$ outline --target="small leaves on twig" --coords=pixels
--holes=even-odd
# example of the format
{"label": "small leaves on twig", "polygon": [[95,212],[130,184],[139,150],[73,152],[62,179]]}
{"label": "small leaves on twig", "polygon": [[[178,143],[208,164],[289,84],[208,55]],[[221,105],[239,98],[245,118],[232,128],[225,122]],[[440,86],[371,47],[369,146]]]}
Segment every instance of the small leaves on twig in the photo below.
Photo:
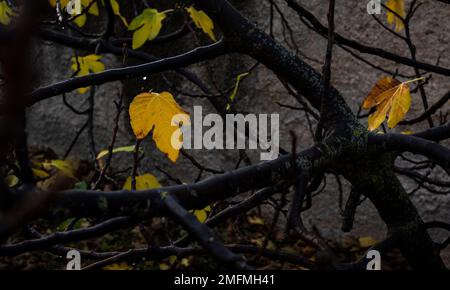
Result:
{"label": "small leaves on twig", "polygon": [[210,17],[203,11],[201,10],[197,10],[193,7],[192,6],[188,8],[186,8],[186,9],[196,26],[209,36],[214,42],[217,41],[213,31],[214,27],[214,24]]}

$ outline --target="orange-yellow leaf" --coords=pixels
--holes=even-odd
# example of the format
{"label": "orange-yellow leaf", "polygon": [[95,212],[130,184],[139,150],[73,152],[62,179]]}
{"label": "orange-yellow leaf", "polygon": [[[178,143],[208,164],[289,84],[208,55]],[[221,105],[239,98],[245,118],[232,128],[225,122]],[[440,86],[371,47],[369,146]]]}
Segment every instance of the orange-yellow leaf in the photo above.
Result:
{"label": "orange-yellow leaf", "polygon": [[383,93],[389,92],[396,87],[401,84],[401,82],[393,78],[389,77],[384,77],[379,80],[371,90],[370,92],[364,101],[363,106],[364,109],[370,109],[375,106],[379,104],[386,99],[389,95]]}
{"label": "orange-yellow leaf", "polygon": [[420,80],[421,78],[403,82],[403,83],[395,79],[388,77],[383,77],[378,81],[364,101],[363,106],[364,109],[370,109],[374,107],[376,108],[375,112],[370,115],[368,119],[369,130],[372,131],[378,128],[384,121],[389,114],[388,123],[388,128],[394,128],[403,119],[409,110],[411,105],[411,99],[409,83]]}
{"label": "orange-yellow leaf", "polygon": [[386,115],[389,109],[391,99],[387,99],[384,101],[378,106],[376,111],[370,115],[368,119],[369,131],[372,131],[376,129],[383,123],[386,118]]}
{"label": "orange-yellow leaf", "polygon": [[368,248],[376,244],[378,242],[375,239],[369,236],[364,236],[366,237],[361,237],[358,239],[359,245],[360,247],[364,248]]}
{"label": "orange-yellow leaf", "polygon": [[[130,105],[129,110],[130,120],[133,131],[137,139],[144,139],[153,129],[153,138],[159,150],[166,154],[173,163],[177,160],[179,153],[179,148],[172,147],[172,136],[179,128],[179,126],[172,126],[172,118],[176,115],[188,115],[177,103],[170,92],[152,93],[143,93],[136,96]],[[182,136],[180,133],[180,142],[182,142]]]}
{"label": "orange-yellow leaf", "polygon": [[133,268],[128,264],[124,262],[120,262],[122,263],[117,263],[105,266],[104,268],[103,266],[103,270],[115,270],[113,271],[122,270],[132,270]]}
{"label": "orange-yellow leaf", "polygon": [[411,99],[409,86],[407,84],[403,84],[398,87],[392,100],[391,108],[389,113],[388,124],[388,128],[393,128],[404,118],[406,114],[409,110],[411,105]]}
{"label": "orange-yellow leaf", "polygon": [[386,6],[392,10],[395,14],[390,11],[387,12],[387,20],[390,25],[394,25],[396,31],[399,32],[404,29],[404,24],[402,20],[398,16],[402,17],[404,19],[406,16],[405,5],[405,1],[403,0],[388,0],[386,4]]}

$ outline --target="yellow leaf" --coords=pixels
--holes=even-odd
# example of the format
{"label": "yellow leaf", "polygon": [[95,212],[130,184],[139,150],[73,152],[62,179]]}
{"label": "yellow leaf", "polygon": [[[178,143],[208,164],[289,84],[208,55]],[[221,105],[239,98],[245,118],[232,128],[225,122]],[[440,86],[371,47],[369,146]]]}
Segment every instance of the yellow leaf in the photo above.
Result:
{"label": "yellow leaf", "polygon": [[166,263],[162,262],[164,263],[159,263],[159,266],[160,270],[169,270],[174,263],[176,262],[177,258],[177,256],[173,255],[168,257],[168,262]]}
{"label": "yellow leaf", "polygon": [[208,34],[208,35],[213,41],[217,41],[213,31],[214,27],[214,23],[213,22],[210,18],[205,12],[201,10],[197,10],[192,6],[188,8],[186,8],[191,18],[199,29],[202,29],[204,33]]}
{"label": "yellow leaf", "polygon": [[35,168],[32,168],[32,171],[35,177],[42,178],[46,178],[50,176],[50,174],[43,170]]}
{"label": "yellow leaf", "polygon": [[165,263],[159,263],[159,265],[158,265],[160,270],[164,271],[169,270],[171,266]]}
{"label": "yellow leaf", "polygon": [[[179,148],[175,148],[172,145],[172,136],[180,127],[172,124],[172,118],[177,115],[184,115],[188,116],[177,103],[169,92],[156,93],[153,92],[149,93],[143,93],[136,96],[130,105],[129,112],[131,125],[136,138],[143,139],[153,130],[153,138],[159,150],[166,154],[173,163],[177,160],[179,153]],[[180,142],[182,142],[182,136],[180,133]]]}
{"label": "yellow leaf", "polygon": [[376,240],[369,236],[365,237],[361,237],[357,240],[359,241],[359,246],[362,248],[368,248],[376,244],[377,242]]}
{"label": "yellow leaf", "polygon": [[193,213],[200,222],[203,223],[207,220],[209,212],[211,211],[211,207],[209,206],[208,206],[203,209],[199,210],[194,210]]}
{"label": "yellow leaf", "polygon": [[[90,73],[97,73],[105,70],[105,66],[101,61],[100,63],[101,56],[93,54],[82,57],[81,56],[77,57],[72,57],[72,62],[71,69],[76,72],[77,72],[76,76],[82,76],[87,75]],[[85,88],[79,88],[78,90],[81,94],[85,93],[89,90],[89,86]]]}
{"label": "yellow leaf", "polygon": [[[70,0],[60,0],[60,5],[61,3],[62,8],[65,8],[67,5],[69,1]],[[54,7],[56,6],[56,0],[49,0],[49,2],[53,8]]]}
{"label": "yellow leaf", "polygon": [[72,165],[69,161],[63,160],[50,160],[52,161],[43,164],[43,167],[47,169],[53,167],[64,173],[67,176],[71,178],[76,179],[76,178],[74,175],[74,169]]}
{"label": "yellow leaf", "polygon": [[105,266],[104,268],[103,266],[103,270],[132,270],[133,268],[131,266],[124,262],[120,263],[117,263]]}
{"label": "yellow leaf", "polygon": [[370,109],[374,107],[376,108],[375,112],[370,115],[368,119],[369,129],[371,131],[375,130],[383,123],[386,118],[386,115],[389,114],[388,123],[388,128],[394,128],[405,116],[409,110],[411,105],[411,99],[409,83],[423,79],[424,78],[420,78],[408,81],[402,83],[389,77],[384,77],[378,81],[364,101],[363,106],[364,109]]}
{"label": "yellow leaf", "polygon": [[369,131],[372,131],[376,129],[383,123],[386,118],[386,115],[389,109],[390,105],[390,100],[392,99],[387,99],[384,101],[379,105],[377,107],[376,111],[370,115],[368,119]]}
{"label": "yellow leaf", "polygon": [[386,4],[386,6],[396,13],[397,14],[396,16],[395,14],[390,11],[387,12],[387,20],[390,25],[394,25],[396,31],[399,32],[404,29],[404,25],[403,21],[397,16],[398,14],[401,18],[405,19],[406,15],[405,8],[405,1],[403,0],[388,0]]}
{"label": "yellow leaf", "polygon": [[[99,9],[97,4],[96,0],[81,0],[81,6],[82,12],[85,8],[89,7],[88,13],[92,15],[99,16]],[[79,27],[83,27],[87,21],[87,17],[84,13],[80,15],[73,15],[74,17],[73,22],[77,24]],[[61,8],[62,10],[67,9],[67,6],[69,2],[69,0],[60,0]],[[56,0],[49,0],[50,5],[53,7],[57,6],[56,5]]]}
{"label": "yellow leaf", "polygon": [[[59,3],[61,4],[61,8],[66,8],[67,4],[67,2],[68,4],[70,0],[60,0]],[[56,7],[56,0],[48,0],[48,1],[52,7]]]}
{"label": "yellow leaf", "polygon": [[[99,16],[99,9],[97,4],[96,0],[81,0],[81,3],[82,7],[90,7],[88,11],[88,13],[96,16]],[[90,3],[95,2],[92,4]]]}
{"label": "yellow leaf", "polygon": [[185,267],[189,267],[190,265],[190,260],[187,258],[183,258],[180,263],[181,265]]}
{"label": "yellow leaf", "polygon": [[126,27],[128,27],[128,23],[126,19],[121,15],[120,11],[120,7],[117,1],[115,0],[110,0],[110,1],[114,14],[120,18]]}
{"label": "yellow leaf", "polygon": [[260,217],[256,216],[247,216],[247,219],[250,224],[260,225],[264,225],[264,222]]}
{"label": "yellow leaf", "polygon": [[17,176],[13,175],[9,175],[5,177],[5,182],[8,187],[12,187],[16,186],[19,182],[19,180]]}
{"label": "yellow leaf", "polygon": [[169,263],[172,265],[175,263],[178,258],[176,257],[178,256],[172,255],[168,257]]}
{"label": "yellow leaf", "polygon": [[147,41],[151,41],[157,37],[162,27],[162,22],[166,17],[166,13],[170,12],[171,10],[160,12],[158,10],[150,8],[146,8],[140,15],[133,19],[128,28],[131,31],[135,30],[133,35],[132,46],[133,49],[136,49],[140,47]]}
{"label": "yellow leaf", "polygon": [[[134,152],[135,148],[135,145],[129,145],[131,146],[126,146],[114,148],[112,151],[112,155],[113,154],[121,152]],[[109,150],[102,150],[97,156],[96,158],[97,160],[108,155],[109,154]]]}
{"label": "yellow leaf", "polygon": [[375,106],[379,104],[383,101],[388,97],[388,96],[389,95],[384,93],[389,92],[396,87],[401,84],[401,82],[393,78],[389,77],[384,77],[379,80],[371,90],[369,94],[364,101],[363,106],[364,109],[370,109]]}
{"label": "yellow leaf", "polygon": [[400,85],[393,98],[388,120],[388,127],[393,128],[404,118],[406,114],[409,110],[411,105],[411,101],[410,90],[408,85]]}
{"label": "yellow leaf", "polygon": [[6,1],[1,1],[0,4],[0,23],[3,25],[9,25],[11,21],[11,17],[15,16],[16,14],[11,8]]}
{"label": "yellow leaf", "polygon": [[[151,174],[145,174],[140,176],[136,176],[136,190],[143,190],[157,188],[161,187],[161,186],[156,177]],[[132,191],[132,189],[131,185],[132,179],[131,177],[128,177],[125,182],[123,188],[123,189]]]}
{"label": "yellow leaf", "polygon": [[142,46],[149,38],[151,30],[150,29],[149,24],[144,24],[143,26],[135,31],[133,35],[132,42],[132,48],[135,49],[136,49]]}
{"label": "yellow leaf", "polygon": [[234,101],[235,97],[237,94],[241,80],[250,74],[248,73],[242,73],[237,76],[235,86],[232,93],[229,98],[230,99],[230,103],[228,103],[226,107],[226,111],[228,111],[231,107],[231,103]]}

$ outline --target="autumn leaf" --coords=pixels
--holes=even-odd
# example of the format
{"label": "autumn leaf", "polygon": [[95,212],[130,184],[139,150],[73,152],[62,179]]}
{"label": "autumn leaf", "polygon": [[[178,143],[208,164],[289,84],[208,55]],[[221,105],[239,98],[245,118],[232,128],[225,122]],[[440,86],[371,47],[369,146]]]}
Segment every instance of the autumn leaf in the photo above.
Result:
{"label": "autumn leaf", "polygon": [[401,84],[401,82],[396,79],[389,77],[384,77],[379,80],[371,90],[369,94],[364,101],[363,106],[364,109],[370,109],[375,106],[380,104],[384,99],[386,99],[390,91],[390,90],[394,90],[397,86]]}
{"label": "autumn leaf", "polygon": [[121,15],[120,11],[120,7],[117,1],[118,0],[110,0],[110,1],[114,14],[120,18],[126,27],[128,27],[128,23],[126,19]]}
{"label": "autumn leaf", "polygon": [[166,271],[170,269],[171,267],[171,266],[165,263],[159,263],[159,265],[158,265],[160,270],[162,271]]}
{"label": "autumn leaf", "polygon": [[[60,0],[60,6],[61,4],[62,8],[65,8],[67,5],[69,1],[70,0]],[[57,6],[56,5],[56,0],[49,0],[50,5],[53,7]]]}
{"label": "autumn leaf", "polygon": [[17,185],[19,182],[19,178],[15,175],[7,175],[4,180],[5,184],[9,187],[13,187]]}
{"label": "autumn leaf", "polygon": [[174,255],[168,257],[167,262],[162,262],[158,264],[160,270],[169,270],[174,265],[178,258]]}
{"label": "autumn leaf", "polygon": [[[95,3],[94,1],[96,0],[81,0],[81,3],[82,9],[85,8],[89,7],[88,13],[95,16],[99,16],[99,9],[96,1]],[[92,3],[93,1],[94,3]]]}
{"label": "autumn leaf", "polygon": [[[97,16],[99,16],[99,10],[97,2],[93,2],[96,0],[81,0],[81,7],[82,11],[88,7],[89,7],[88,11],[87,12],[92,15]],[[85,13],[78,15],[74,15],[73,22],[77,24],[79,27],[83,27],[87,21],[87,17]],[[69,2],[69,0],[60,0],[61,8],[67,10],[67,6]],[[49,2],[53,8],[56,6],[56,0],[49,0]]]}
{"label": "autumn leaf", "polygon": [[41,169],[36,168],[32,168],[33,175],[38,178],[42,179],[50,177],[50,174],[47,172]]}
{"label": "autumn leaf", "polygon": [[217,41],[213,31],[214,27],[214,24],[210,17],[203,11],[201,10],[197,10],[192,6],[188,8],[186,8],[186,9],[197,28],[202,29],[204,33],[208,34],[208,35],[213,41]]}
{"label": "autumn leaf", "polygon": [[204,223],[206,221],[211,210],[211,206],[208,206],[203,209],[199,210],[193,210],[192,212],[193,214],[197,219],[199,221],[202,223]]}
{"label": "autumn leaf", "polygon": [[152,92],[150,93],[143,93],[136,96],[130,105],[129,110],[130,120],[133,131],[137,139],[144,139],[153,129],[153,138],[159,150],[166,154],[173,163],[177,160],[179,153],[179,149],[172,146],[172,135],[180,128],[177,126],[172,126],[172,119],[174,116],[179,114],[188,116],[177,103],[169,92],[156,93]]}
{"label": "autumn leaf", "polygon": [[[136,176],[136,190],[141,190],[152,189],[161,187],[161,185],[158,181],[156,177],[151,174],[147,173],[147,174]],[[125,182],[123,186],[123,189],[132,191],[130,190],[132,190],[131,182],[132,184],[132,178],[128,177]]]}
{"label": "autumn leaf", "polygon": [[[404,29],[404,25],[403,20],[398,17],[399,16],[405,19],[406,15],[405,8],[405,1],[403,0],[388,0],[386,4],[387,7],[393,11],[394,12],[388,11],[387,14],[387,20],[390,25],[394,25],[396,31],[399,32]],[[396,14],[392,13],[395,12]]]}
{"label": "autumn leaf", "polygon": [[[265,242],[265,238],[264,237],[260,237],[258,238],[254,238],[250,239],[250,242],[257,245],[258,247],[262,247],[263,246]],[[269,240],[267,243],[267,249],[272,250],[276,249],[276,247],[273,241]]]}
{"label": "autumn leaf", "polygon": [[181,265],[185,267],[189,267],[191,264],[191,258],[182,258],[180,262],[180,266]]}
{"label": "autumn leaf", "polygon": [[384,121],[389,114],[388,123],[388,128],[394,128],[403,119],[410,108],[411,102],[409,83],[423,79],[421,78],[403,82],[403,83],[390,77],[383,77],[378,81],[364,101],[363,106],[364,109],[371,109],[375,107],[375,112],[368,117],[369,130],[372,131],[378,128]]}
{"label": "autumn leaf", "polygon": [[120,262],[122,263],[117,263],[105,266],[104,268],[103,266],[103,270],[115,270],[113,271],[122,270],[132,270],[133,268],[128,264],[124,262]]}
{"label": "autumn leaf", "polygon": [[247,216],[247,219],[250,224],[259,225],[264,225],[264,221],[259,217],[255,215],[256,216]]}
{"label": "autumn leaf", "polygon": [[57,169],[63,173],[65,175],[73,179],[77,179],[74,174],[75,172],[74,168],[70,161],[64,160],[52,160],[49,162],[47,162],[43,164],[44,169],[49,170],[53,167]]}
{"label": "autumn leaf", "polygon": [[365,236],[367,237],[359,237],[358,241],[361,248],[368,248],[376,244],[378,242],[375,239],[369,236]]}
{"label": "autumn leaf", "polygon": [[11,20],[12,17],[16,15],[16,14],[11,8],[6,1],[1,1],[0,4],[0,23],[5,26],[10,24]]}
{"label": "autumn leaf", "polygon": [[[105,66],[101,61],[100,63],[101,56],[93,54],[82,57],[72,57],[72,64],[71,69],[76,72],[77,77],[78,76],[84,76],[89,74],[90,73],[97,73],[105,70]],[[85,93],[89,90],[89,86],[84,88],[80,88],[78,89],[79,93],[83,94]]]}
{"label": "autumn leaf", "polygon": [[140,47],[147,41],[151,41],[157,37],[162,27],[162,22],[166,17],[166,13],[173,10],[168,10],[161,12],[155,9],[147,8],[142,13],[132,20],[128,28],[130,31],[134,31],[132,42],[132,48],[136,49]]}

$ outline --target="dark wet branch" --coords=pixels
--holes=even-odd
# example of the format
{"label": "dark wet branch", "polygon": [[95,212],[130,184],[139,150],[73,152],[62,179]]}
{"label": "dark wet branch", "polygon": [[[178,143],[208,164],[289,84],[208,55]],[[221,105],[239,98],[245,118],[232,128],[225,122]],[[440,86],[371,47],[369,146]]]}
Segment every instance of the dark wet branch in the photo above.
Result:
{"label": "dark wet branch", "polygon": [[413,153],[425,156],[433,160],[445,169],[450,170],[450,150],[441,145],[412,135],[396,134],[383,134],[385,135],[376,134],[378,135],[370,134],[368,140],[369,146],[373,146],[376,150],[385,151],[398,151],[403,152],[407,151]]}
{"label": "dark wet branch", "polygon": [[81,87],[86,87],[94,85],[100,85],[109,82],[139,77],[183,67],[223,55],[226,51],[225,47],[221,41],[211,45],[197,48],[189,52],[180,55],[158,60],[148,63],[132,66],[107,70],[103,72],[77,77],[44,87],[38,89],[31,93],[29,105],[54,96],[74,90]]}
{"label": "dark wet branch", "polygon": [[242,258],[238,256],[224,246],[218,239],[210,228],[198,221],[196,217],[181,206],[175,199],[170,196],[166,196],[163,201],[170,217],[171,217],[187,231],[194,239],[198,241],[200,245],[208,251],[220,262],[231,268],[238,269],[247,269],[249,268]]}

